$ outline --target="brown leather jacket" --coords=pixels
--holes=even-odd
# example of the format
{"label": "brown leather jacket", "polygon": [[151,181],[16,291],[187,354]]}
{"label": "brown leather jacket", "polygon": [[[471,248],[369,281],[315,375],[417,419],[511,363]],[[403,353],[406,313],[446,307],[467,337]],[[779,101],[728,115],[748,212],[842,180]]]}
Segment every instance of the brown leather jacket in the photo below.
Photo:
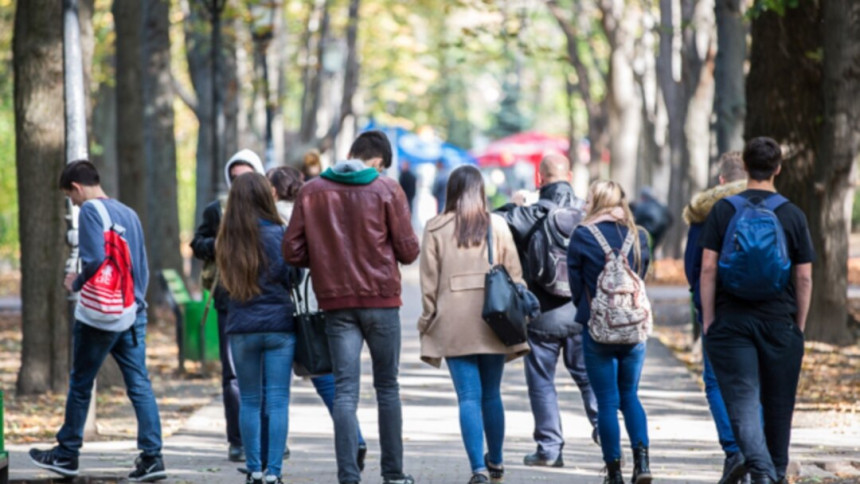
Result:
{"label": "brown leather jacket", "polygon": [[401,306],[401,279],[398,263],[410,264],[419,256],[419,243],[410,223],[410,214],[405,196],[397,181],[382,175],[365,185],[354,185],[334,182],[321,177],[311,180],[300,190],[282,246],[285,261],[294,266],[309,267],[313,286],[321,310],[332,310],[354,308],[389,308]]}

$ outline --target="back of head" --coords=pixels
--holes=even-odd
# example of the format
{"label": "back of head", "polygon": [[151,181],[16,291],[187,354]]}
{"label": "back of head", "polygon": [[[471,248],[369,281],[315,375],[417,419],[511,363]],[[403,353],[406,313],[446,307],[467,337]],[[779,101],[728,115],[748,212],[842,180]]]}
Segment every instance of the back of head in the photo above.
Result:
{"label": "back of head", "polygon": [[607,180],[596,180],[590,185],[586,208],[587,212],[583,223],[588,223],[604,215],[611,215],[622,214],[622,217],[612,217],[625,226],[634,234],[634,258],[637,268],[641,263],[641,252],[639,240],[639,232],[629,205],[629,201],[621,185],[613,181]]}
{"label": "back of head", "polygon": [[275,191],[277,200],[290,201],[295,201],[299,190],[303,183],[304,177],[300,171],[292,167],[282,166],[268,171],[266,176]]}
{"label": "back of head", "polygon": [[745,167],[750,179],[757,181],[766,181],[773,177],[779,169],[782,159],[782,152],[777,142],[771,138],[767,137],[759,137],[751,140],[746,144],[743,153],[743,159]]}
{"label": "back of head", "polygon": [[391,145],[387,137],[382,131],[372,130],[360,134],[354,141],[349,152],[349,156],[366,162],[376,158],[381,158],[381,168],[386,169],[390,167],[392,163],[392,154]]}
{"label": "back of head", "polygon": [[216,260],[222,283],[234,300],[247,301],[261,292],[258,282],[260,271],[265,267],[266,259],[259,232],[259,223],[261,219],[276,224],[282,224],[271,192],[271,186],[265,177],[257,173],[246,173],[236,178],[231,187],[225,211],[216,241]]}
{"label": "back of head", "polygon": [[464,165],[454,169],[447,181],[444,213],[454,213],[456,217],[455,228],[457,243],[458,247],[466,247],[479,246],[486,237],[489,221],[489,216],[483,178],[479,170],[472,165]]}
{"label": "back of head", "polygon": [[561,181],[569,181],[571,172],[570,165],[568,158],[558,153],[554,153],[544,156],[539,165],[539,172],[541,180],[541,184],[544,185]]}
{"label": "back of head", "polygon": [[63,170],[59,180],[59,188],[62,190],[73,190],[72,183],[76,183],[82,186],[100,186],[100,177],[97,169],[94,164],[86,160],[78,160],[66,165]]}
{"label": "back of head", "polygon": [[743,154],[738,151],[732,151],[721,154],[719,161],[719,176],[722,183],[730,183],[741,180],[746,178],[746,173],[744,166]]}

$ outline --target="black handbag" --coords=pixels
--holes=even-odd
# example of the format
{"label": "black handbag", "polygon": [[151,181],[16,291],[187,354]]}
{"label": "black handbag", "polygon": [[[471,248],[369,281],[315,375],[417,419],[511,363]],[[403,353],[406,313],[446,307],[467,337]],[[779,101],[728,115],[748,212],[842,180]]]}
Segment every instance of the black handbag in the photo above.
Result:
{"label": "black handbag", "polygon": [[304,295],[304,308],[302,309],[302,301],[297,288],[293,288],[294,296],[297,302],[295,306],[294,322],[296,333],[295,361],[300,367],[295,367],[295,373],[300,376],[320,375],[332,373],[333,369],[325,327],[325,314],[320,311],[310,311],[308,293],[308,287],[310,283],[310,275],[305,282]]}
{"label": "black handbag", "polygon": [[485,278],[485,290],[482,317],[497,336],[505,345],[510,346],[522,343],[527,341],[527,309],[526,304],[516,287],[511,277],[503,265],[494,265],[493,256],[492,221],[490,221],[487,237],[488,260],[491,267]]}

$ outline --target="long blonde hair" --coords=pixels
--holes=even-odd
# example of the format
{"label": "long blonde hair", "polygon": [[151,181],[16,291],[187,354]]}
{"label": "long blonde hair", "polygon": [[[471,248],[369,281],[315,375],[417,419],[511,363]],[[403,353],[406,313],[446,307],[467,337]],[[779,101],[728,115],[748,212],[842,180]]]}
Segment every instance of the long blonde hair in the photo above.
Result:
{"label": "long blonde hair", "polygon": [[639,230],[629,206],[629,202],[623,189],[620,184],[609,180],[596,180],[589,186],[588,209],[583,223],[586,224],[601,216],[610,214],[620,208],[623,212],[623,219],[617,220],[616,223],[624,225],[634,237],[633,251],[634,255],[635,271],[640,272],[642,263]]}

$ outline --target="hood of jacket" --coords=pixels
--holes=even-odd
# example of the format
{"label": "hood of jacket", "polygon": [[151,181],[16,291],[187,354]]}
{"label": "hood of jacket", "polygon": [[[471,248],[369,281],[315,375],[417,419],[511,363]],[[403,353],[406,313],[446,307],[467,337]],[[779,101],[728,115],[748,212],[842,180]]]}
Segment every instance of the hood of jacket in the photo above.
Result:
{"label": "hood of jacket", "polygon": [[230,170],[233,165],[237,163],[244,163],[253,167],[254,171],[265,176],[265,173],[262,162],[258,155],[249,149],[242,149],[231,157],[225,166],[224,174],[228,189],[231,185],[230,174]]}
{"label": "hood of jacket", "polygon": [[379,175],[376,169],[366,166],[361,160],[353,159],[338,162],[336,165],[325,170],[321,175],[321,177],[337,183],[352,185],[366,185],[374,181]]}
{"label": "hood of jacket", "polygon": [[564,206],[569,205],[577,198],[570,183],[563,181],[548,184],[540,188],[539,194],[539,198],[545,200],[549,200],[558,205]]}
{"label": "hood of jacket", "polygon": [[694,224],[703,223],[706,219],[712,208],[719,200],[740,193],[746,189],[746,180],[740,180],[734,182],[714,187],[696,195],[684,209],[683,214],[683,218],[687,224]]}

